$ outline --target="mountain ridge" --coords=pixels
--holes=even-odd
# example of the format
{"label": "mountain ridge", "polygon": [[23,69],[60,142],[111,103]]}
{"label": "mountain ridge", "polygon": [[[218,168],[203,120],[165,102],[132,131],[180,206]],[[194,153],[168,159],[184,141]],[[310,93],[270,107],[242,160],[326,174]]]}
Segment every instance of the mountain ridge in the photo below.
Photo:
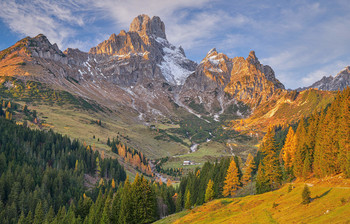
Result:
{"label": "mountain ridge", "polygon": [[178,105],[184,110],[197,116],[209,116],[215,120],[245,118],[264,110],[264,105],[289,94],[282,83],[276,78],[273,70],[270,66],[261,64],[252,50],[246,58],[240,57],[231,58],[215,49],[210,50],[199,65],[186,58],[184,50],[171,44],[166,38],[164,23],[157,17],[150,18],[146,15],[139,15],[132,21],[128,32],[122,30],[118,35],[113,34],[106,40],[86,52],[70,48],[62,52],[55,44],[51,44],[47,38],[41,34],[33,38],[24,38],[11,47],[1,52],[0,69],[0,75],[24,77],[49,84],[56,88],[66,90],[72,93],[100,103],[104,106],[117,111],[119,107],[129,108],[136,120],[147,122],[153,120],[180,119],[175,109]]}
{"label": "mountain ridge", "polygon": [[346,88],[346,86],[350,86],[350,66],[346,66],[346,67],[334,76],[323,76],[322,78],[311,85],[307,87],[296,89],[299,91],[306,90],[304,89],[316,88],[322,90],[333,91],[342,90]]}

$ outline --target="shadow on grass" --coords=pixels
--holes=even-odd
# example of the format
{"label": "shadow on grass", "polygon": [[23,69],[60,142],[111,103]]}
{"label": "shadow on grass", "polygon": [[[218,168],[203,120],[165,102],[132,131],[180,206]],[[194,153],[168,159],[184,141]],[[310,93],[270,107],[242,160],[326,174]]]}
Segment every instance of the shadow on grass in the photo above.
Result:
{"label": "shadow on grass", "polygon": [[332,189],[331,187],[330,189],[326,191],[322,194],[320,196],[316,195],[313,199],[312,197],[311,200],[312,201],[316,199],[321,198],[327,195]]}

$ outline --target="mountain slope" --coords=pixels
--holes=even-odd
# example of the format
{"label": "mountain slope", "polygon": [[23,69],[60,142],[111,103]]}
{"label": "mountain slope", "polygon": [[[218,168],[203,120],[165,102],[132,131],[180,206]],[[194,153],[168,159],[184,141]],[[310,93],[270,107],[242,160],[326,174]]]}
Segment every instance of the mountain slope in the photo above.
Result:
{"label": "mountain slope", "polygon": [[184,211],[170,216],[155,223],[163,224],[168,223],[179,223],[183,224],[188,223],[345,223],[349,221],[350,211],[350,201],[349,197],[350,189],[348,182],[343,182],[339,179],[340,184],[312,183],[308,183],[311,193],[312,202],[306,206],[301,204],[302,196],[301,198],[304,183],[296,183],[291,185],[295,188],[290,192],[288,192],[288,185],[276,191],[266,193],[259,195],[255,195],[231,199],[227,198],[223,199],[218,199],[195,208],[189,211]]}

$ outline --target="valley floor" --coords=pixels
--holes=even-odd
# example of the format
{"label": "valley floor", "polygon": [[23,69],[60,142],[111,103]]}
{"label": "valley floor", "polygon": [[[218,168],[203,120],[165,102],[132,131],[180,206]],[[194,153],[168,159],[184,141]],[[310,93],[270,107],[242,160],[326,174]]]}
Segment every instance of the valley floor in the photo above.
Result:
{"label": "valley floor", "polygon": [[292,191],[288,192],[289,184],[278,190],[259,195],[255,195],[238,198],[227,198],[215,200],[198,207],[172,215],[157,222],[157,224],[174,223],[182,224],[189,223],[283,223],[350,223],[350,187],[349,183],[333,179],[339,179],[335,177],[331,180],[322,181],[318,180],[306,182],[311,192],[311,203],[307,205],[301,205],[303,187],[305,183],[292,183],[293,188]]}

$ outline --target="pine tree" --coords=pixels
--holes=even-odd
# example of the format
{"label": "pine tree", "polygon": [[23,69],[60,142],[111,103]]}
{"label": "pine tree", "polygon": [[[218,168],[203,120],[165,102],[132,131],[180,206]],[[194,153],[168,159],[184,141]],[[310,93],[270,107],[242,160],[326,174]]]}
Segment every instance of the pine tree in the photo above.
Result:
{"label": "pine tree", "polygon": [[191,209],[191,204],[192,206],[191,201],[191,194],[189,190],[187,190],[187,192],[185,194],[185,206],[184,204],[185,209]]}
{"label": "pine tree", "polygon": [[260,177],[262,178],[261,183],[263,183],[268,182],[270,190],[272,190],[279,186],[282,178],[282,174],[281,169],[277,155],[276,148],[275,139],[274,137],[275,133],[273,127],[269,127],[268,131],[264,137],[262,145],[260,149],[260,150],[263,155],[262,163],[259,165],[259,169],[261,169],[263,173]]}
{"label": "pine tree", "polygon": [[266,177],[264,172],[262,163],[260,162],[259,166],[258,167],[257,175],[256,180],[256,189],[258,194],[264,193],[270,190],[270,185],[269,187],[268,179]]}
{"label": "pine tree", "polygon": [[25,219],[25,223],[29,223],[27,224],[32,223],[33,223],[33,218],[32,211],[29,211]]}
{"label": "pine tree", "polygon": [[208,202],[214,199],[215,195],[215,193],[213,187],[214,184],[212,180],[210,179],[207,185],[206,191],[205,194],[205,202]]}
{"label": "pine tree", "polygon": [[247,185],[251,180],[252,176],[252,173],[255,168],[254,158],[249,152],[246,163],[245,164],[244,173],[242,177],[242,181],[243,185]]}
{"label": "pine tree", "polygon": [[99,157],[96,157],[96,175],[99,177],[101,173],[101,169],[100,164]]}
{"label": "pine tree", "polygon": [[129,181],[129,180],[128,176],[126,180],[125,180],[122,193],[121,198],[119,217],[119,223],[134,223],[133,220],[133,196],[131,190],[131,185]]}
{"label": "pine tree", "polygon": [[18,223],[16,224],[26,224],[25,220],[25,216],[23,211],[22,210],[20,217],[19,216]]}
{"label": "pine tree", "polygon": [[43,203],[39,202],[36,207],[35,211],[34,222],[32,223],[37,224],[42,224],[44,221],[44,214],[42,204]]}
{"label": "pine tree", "polygon": [[178,212],[182,211],[182,207],[183,209],[182,204],[183,200],[182,193],[180,192],[177,197],[176,200],[176,212]]}
{"label": "pine tree", "polygon": [[309,189],[307,185],[305,185],[302,193],[302,204],[309,204],[310,202],[311,197],[310,196],[311,194]]}
{"label": "pine tree", "polygon": [[138,174],[137,174],[133,183],[131,192],[132,192],[134,204],[133,205],[133,221],[136,223],[149,223],[153,221],[154,221],[156,212],[156,202],[155,195],[152,188],[151,187],[148,182],[144,177],[143,174],[140,178]]}
{"label": "pine tree", "polygon": [[307,178],[311,173],[312,172],[311,169],[311,163],[309,153],[307,153],[304,161],[303,170],[302,175],[304,179],[308,179]]}
{"label": "pine tree", "polygon": [[302,177],[303,165],[307,150],[306,142],[306,138],[307,134],[305,126],[304,118],[302,118],[299,123],[298,127],[295,134],[296,134],[297,144],[296,142],[297,145],[293,162],[293,174],[297,177]]}
{"label": "pine tree", "polygon": [[111,200],[110,196],[108,196],[105,202],[105,204],[103,210],[101,219],[100,224],[109,224],[110,222],[110,210]]}
{"label": "pine tree", "polygon": [[238,189],[240,184],[239,180],[239,176],[238,169],[234,160],[235,159],[231,159],[230,165],[227,171],[226,177],[224,183],[223,192],[223,196],[227,197],[232,196],[234,195],[236,190]]}
{"label": "pine tree", "polygon": [[113,198],[112,204],[111,217],[111,223],[118,223],[120,213],[121,201],[122,190],[123,190],[121,186],[119,186],[117,191]]}
{"label": "pine tree", "polygon": [[52,206],[51,206],[47,214],[46,215],[45,219],[45,223],[51,223],[54,219],[55,214]]}

